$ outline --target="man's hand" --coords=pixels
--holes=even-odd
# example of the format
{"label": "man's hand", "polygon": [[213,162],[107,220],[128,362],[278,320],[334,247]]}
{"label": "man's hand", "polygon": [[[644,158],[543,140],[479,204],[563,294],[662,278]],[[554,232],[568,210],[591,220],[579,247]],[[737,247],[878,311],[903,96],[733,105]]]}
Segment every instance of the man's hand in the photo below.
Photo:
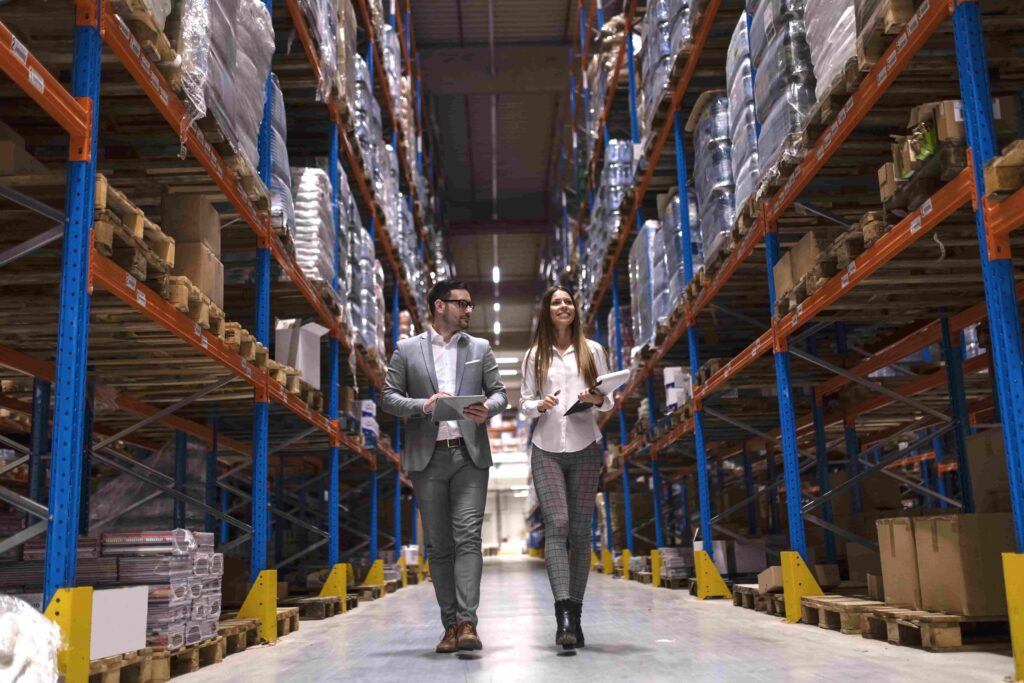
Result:
{"label": "man's hand", "polygon": [[438,392],[433,395],[427,399],[424,405],[424,412],[427,414],[432,414],[434,410],[435,406],[436,400],[441,397],[449,397],[452,395],[447,392]]}
{"label": "man's hand", "polygon": [[545,413],[558,405],[558,399],[557,397],[560,392],[560,389],[553,394],[546,395],[542,401],[537,405],[538,412]]}
{"label": "man's hand", "polygon": [[603,395],[596,391],[589,390],[580,393],[578,396],[578,401],[589,403],[596,406],[602,405],[604,399]]}
{"label": "man's hand", "polygon": [[467,418],[478,424],[483,424],[488,418],[488,412],[486,407],[482,404],[476,404],[474,405],[466,406],[463,411],[463,415]]}

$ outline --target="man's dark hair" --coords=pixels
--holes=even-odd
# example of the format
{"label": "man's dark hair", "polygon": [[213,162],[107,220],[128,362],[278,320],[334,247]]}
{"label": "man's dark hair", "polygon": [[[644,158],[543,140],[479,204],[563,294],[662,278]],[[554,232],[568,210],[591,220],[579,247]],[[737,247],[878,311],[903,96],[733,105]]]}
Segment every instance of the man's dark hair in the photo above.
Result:
{"label": "man's dark hair", "polygon": [[452,291],[457,289],[468,290],[468,288],[463,281],[451,279],[446,279],[437,282],[431,289],[428,295],[428,305],[432,319],[435,311],[435,301],[447,299]]}

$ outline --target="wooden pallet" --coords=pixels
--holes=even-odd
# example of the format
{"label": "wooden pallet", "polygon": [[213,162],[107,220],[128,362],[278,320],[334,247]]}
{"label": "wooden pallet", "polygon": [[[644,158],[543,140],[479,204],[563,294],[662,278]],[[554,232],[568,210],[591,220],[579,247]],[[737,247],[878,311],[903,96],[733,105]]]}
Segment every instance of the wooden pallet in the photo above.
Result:
{"label": "wooden pallet", "polygon": [[219,338],[224,339],[226,322],[224,311],[217,305],[185,276],[176,275],[167,277],[167,300],[178,310],[188,315],[190,319],[204,329],[208,330]]}
{"label": "wooden pallet", "polygon": [[642,584],[653,584],[653,576],[652,572],[646,571],[639,571],[637,572],[631,572],[631,578],[636,581]]}
{"label": "wooden pallet", "polygon": [[844,108],[852,104],[850,97],[857,89],[863,79],[866,72],[860,70],[857,58],[854,56],[849,58],[840,71],[836,74],[828,88],[824,90],[822,95],[808,114],[804,127],[804,143],[807,148],[811,148]]}
{"label": "wooden pallet", "polygon": [[717,372],[728,362],[728,359],[720,358],[710,358],[699,368],[695,384],[703,385]]}
{"label": "wooden pallet", "polygon": [[785,596],[781,593],[771,593],[767,595],[765,605],[765,612],[769,615],[780,616],[784,617],[786,613],[785,604]]}
{"label": "wooden pallet", "polygon": [[872,14],[858,26],[857,47],[857,58],[860,71],[869,71],[890,45],[894,36],[901,31],[914,14],[914,0],[882,0]]}
{"label": "wooden pallet", "polygon": [[94,660],[90,663],[89,674],[89,682],[94,683],[149,683],[153,680],[153,651],[150,647],[136,651]]}
{"label": "wooden pallet", "polygon": [[385,594],[385,589],[383,585],[362,585],[358,587],[358,598],[361,600],[372,601],[382,598]]}
{"label": "wooden pallet", "polygon": [[934,652],[992,651],[1010,651],[1009,623],[1006,617],[969,617],[930,612],[890,606],[870,610],[861,614],[861,633],[864,638],[884,640],[892,644],[921,648]]}
{"label": "wooden pallet", "polygon": [[837,630],[845,634],[861,634],[861,614],[876,608],[884,606],[882,602],[853,597],[834,595],[806,597],[801,599],[801,618],[804,623],[831,630]]}
{"label": "wooden pallet", "polygon": [[915,173],[903,181],[898,181],[896,191],[883,205],[887,214],[896,211],[907,212],[915,210],[928,200],[947,183],[955,178],[967,166],[967,149],[961,144],[943,144],[934,155],[927,159]]}
{"label": "wooden pallet", "polygon": [[800,278],[789,292],[777,297],[776,304],[776,315],[781,318],[790,311],[795,309],[808,298],[816,292],[837,273],[837,260],[828,251],[823,251],[815,265],[805,274]]}
{"label": "wooden pallet", "polygon": [[991,202],[1000,202],[1024,186],[1024,140],[1016,140],[1003,149],[1002,155],[991,159],[985,164],[984,171],[986,198]]}
{"label": "wooden pallet", "polygon": [[130,32],[134,35],[145,53],[151,60],[159,64],[165,63],[170,64],[176,61],[178,54],[174,49],[159,23],[151,12],[147,3],[142,0],[113,0],[112,6]]}
{"label": "wooden pallet", "polygon": [[848,269],[849,264],[862,254],[865,248],[865,241],[864,234],[858,225],[839,235],[829,248],[830,255],[834,258],[837,271]]}
{"label": "wooden pallet", "polygon": [[279,638],[298,630],[300,626],[300,611],[298,607],[279,607],[276,614],[277,628],[277,634]]}
{"label": "wooden pallet", "polygon": [[389,594],[396,593],[401,584],[400,580],[391,579],[385,581],[385,593]]}
{"label": "wooden pallet", "polygon": [[[175,240],[168,236],[122,193],[111,186],[105,176],[97,174],[94,204],[94,243],[99,252],[110,258],[141,282],[155,281],[161,276],[171,272],[175,263]],[[155,288],[160,293],[158,284]]]}
{"label": "wooden pallet", "polygon": [[174,651],[160,651],[154,652],[152,662],[152,683],[161,683],[177,676],[195,672],[204,667],[221,662],[223,658],[223,638],[219,635],[192,645],[184,647]]}
{"label": "wooden pallet", "polygon": [[255,619],[242,619],[237,618],[220,621],[218,625],[218,634],[222,639],[222,656],[227,656],[244,651],[248,648],[259,644],[259,621]]}
{"label": "wooden pallet", "polygon": [[755,598],[761,595],[757,584],[736,584],[733,589],[732,594],[733,605],[749,609],[754,609]]}
{"label": "wooden pallet", "polygon": [[301,620],[320,620],[340,614],[342,606],[340,596],[313,596],[286,600],[283,605],[297,607],[299,611]]}
{"label": "wooden pallet", "polygon": [[680,590],[689,587],[689,583],[690,577],[665,577],[663,576],[661,580],[660,587],[672,590]]}

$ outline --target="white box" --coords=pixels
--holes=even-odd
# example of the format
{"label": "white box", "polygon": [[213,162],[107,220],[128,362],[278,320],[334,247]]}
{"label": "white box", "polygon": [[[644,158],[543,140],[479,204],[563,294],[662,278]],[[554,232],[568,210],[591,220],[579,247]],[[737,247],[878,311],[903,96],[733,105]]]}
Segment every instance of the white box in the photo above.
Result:
{"label": "white box", "polygon": [[675,388],[681,388],[684,382],[683,373],[683,367],[672,366],[664,368],[664,385],[666,389]]}
{"label": "white box", "polygon": [[95,660],[145,648],[148,611],[149,586],[133,586],[124,588],[94,590],[92,601],[92,622],[90,638],[90,657]]}
{"label": "white box", "polygon": [[[728,561],[727,542],[723,540],[713,540],[713,561],[720,574],[724,577],[728,575]],[[703,550],[703,541],[694,541],[693,546],[694,553]]]}
{"label": "white box", "polygon": [[359,402],[360,412],[362,417],[376,417],[377,413],[377,405],[375,401],[369,400],[361,400]]}
{"label": "white box", "polygon": [[301,371],[303,380],[316,389],[320,389],[320,363],[321,359],[320,338],[328,332],[327,328],[315,323],[309,323],[299,326],[299,321],[295,319],[280,319],[276,321],[275,338],[275,361],[289,366]]}

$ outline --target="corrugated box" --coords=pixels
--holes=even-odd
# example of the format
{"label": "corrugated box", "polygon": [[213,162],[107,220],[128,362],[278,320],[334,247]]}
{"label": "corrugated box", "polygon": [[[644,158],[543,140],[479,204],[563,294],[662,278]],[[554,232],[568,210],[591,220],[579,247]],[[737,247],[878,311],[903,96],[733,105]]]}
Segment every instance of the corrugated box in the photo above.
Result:
{"label": "corrugated box", "polygon": [[883,578],[881,574],[869,573],[866,577],[867,586],[869,598],[873,600],[884,601],[885,597]]}
{"label": "corrugated box", "polygon": [[760,593],[781,592],[783,589],[783,575],[781,566],[771,566],[758,574],[758,585]]}
{"label": "corrugated box", "polygon": [[786,252],[773,267],[773,278],[776,298],[780,297],[790,291],[794,285],[792,274],[791,259],[790,252]]}
{"label": "corrugated box", "polygon": [[219,214],[211,201],[202,195],[164,193],[162,201],[161,227],[165,233],[175,238],[178,243],[201,243],[207,246],[212,253],[219,258],[221,254],[221,223]]}
{"label": "corrugated box", "polygon": [[877,525],[884,589],[889,604],[917,609],[922,609],[921,587],[918,572],[918,564],[913,526],[910,517],[895,517],[878,520]]}
{"label": "corrugated box", "polygon": [[200,242],[177,242],[176,247],[174,274],[188,277],[192,284],[198,288],[218,306],[223,308],[223,290],[224,275],[223,266],[219,258],[204,244]]}
{"label": "corrugated box", "polygon": [[[1007,611],[1001,553],[1014,550],[1015,539],[1012,515],[1007,513],[984,513],[980,514],[964,514],[914,518],[913,523],[923,609],[977,617],[1006,615]],[[884,589],[889,595],[889,586],[887,581]]]}
{"label": "corrugated box", "polygon": [[800,280],[816,265],[824,247],[817,239],[812,231],[808,231],[804,235],[790,252],[790,258],[792,273],[792,277],[795,282]]}
{"label": "corrugated box", "polygon": [[835,588],[841,581],[838,564],[814,564],[814,574],[820,587],[823,589]]}
{"label": "corrugated box", "polygon": [[865,582],[867,573],[881,574],[881,563],[880,554],[858,543],[846,542],[846,549],[849,579],[856,582]]}
{"label": "corrugated box", "polygon": [[896,168],[894,162],[890,161],[881,166],[878,171],[879,190],[880,200],[884,203],[893,197],[897,188],[896,181]]}
{"label": "corrugated box", "polygon": [[730,544],[731,554],[731,566],[733,574],[754,574],[762,571],[767,565],[765,546],[763,539],[735,541]]}
{"label": "corrugated box", "polygon": [[970,473],[972,494],[976,513],[1011,512],[1011,501],[1002,429],[997,427],[971,436],[966,439],[968,464]]}

